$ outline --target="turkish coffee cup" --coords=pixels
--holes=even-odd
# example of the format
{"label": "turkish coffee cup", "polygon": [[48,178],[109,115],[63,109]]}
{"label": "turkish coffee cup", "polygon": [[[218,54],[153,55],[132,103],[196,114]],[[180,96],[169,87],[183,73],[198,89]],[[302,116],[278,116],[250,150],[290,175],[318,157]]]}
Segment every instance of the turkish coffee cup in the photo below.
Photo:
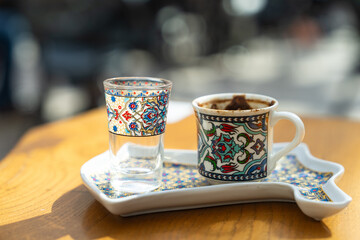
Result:
{"label": "turkish coffee cup", "polygon": [[[276,99],[264,95],[245,93],[225,93],[203,96],[195,99],[192,103],[197,120],[198,152],[198,170],[201,175],[208,179],[210,183],[214,183],[245,182],[259,180],[270,175],[276,166],[276,162],[297,146],[303,139],[305,133],[303,121],[292,112],[277,111],[279,103]],[[291,142],[290,142],[277,152],[273,152],[273,130],[276,123],[282,119],[286,119],[291,121],[295,125],[296,129],[295,135]]]}

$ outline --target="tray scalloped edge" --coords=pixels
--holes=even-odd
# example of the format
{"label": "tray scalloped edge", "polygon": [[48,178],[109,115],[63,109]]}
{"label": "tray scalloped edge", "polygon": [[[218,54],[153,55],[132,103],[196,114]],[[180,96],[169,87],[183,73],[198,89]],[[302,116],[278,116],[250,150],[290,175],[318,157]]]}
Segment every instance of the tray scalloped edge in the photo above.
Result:
{"label": "tray scalloped edge", "polygon": [[[322,172],[332,172],[333,176],[322,186],[323,191],[327,194],[332,201],[330,202],[314,201],[304,197],[296,186],[287,183],[275,182],[257,182],[235,183],[224,184],[172,190],[146,193],[122,198],[114,199],[109,198],[97,188],[95,184],[90,181],[89,177],[97,168],[97,171],[106,170],[108,158],[108,152],[105,152],[87,161],[81,168],[81,176],[85,185],[93,196],[108,210],[115,215],[128,216],[157,212],[169,211],[243,203],[260,202],[271,202],[275,201],[288,202],[296,202],[304,214],[317,220],[336,214],[343,209],[353,200],[334,183],[340,179],[344,172],[344,168],[339,164],[323,160],[312,156],[306,144],[302,143],[290,153],[295,155],[300,163],[311,170]],[[165,150],[165,161],[174,163],[178,163],[192,165],[196,165],[196,151],[190,150]],[[274,144],[274,151],[281,148],[285,143]]]}

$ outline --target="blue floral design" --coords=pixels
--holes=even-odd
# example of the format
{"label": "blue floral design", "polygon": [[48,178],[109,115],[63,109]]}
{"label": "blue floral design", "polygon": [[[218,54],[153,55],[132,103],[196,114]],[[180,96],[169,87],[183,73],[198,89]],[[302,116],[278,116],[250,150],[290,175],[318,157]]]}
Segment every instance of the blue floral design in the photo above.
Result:
{"label": "blue floral design", "polygon": [[[107,112],[110,132],[123,135],[140,136],[148,136],[161,134],[164,132],[166,121],[166,109],[169,98],[167,91],[156,91],[136,91],[136,97],[127,97],[127,94],[135,94],[135,92],[121,91],[121,100],[115,95],[119,91],[115,91],[109,96],[108,94],[106,97],[108,107]],[[155,96],[150,97],[151,93]]]}
{"label": "blue floral design", "polygon": [[144,123],[148,125],[148,124],[152,124],[151,123],[156,121],[158,118],[158,112],[157,108],[153,107],[145,109],[144,113],[141,116],[144,121]]}
{"label": "blue floral design", "polygon": [[128,105],[131,110],[136,110],[138,108],[138,104],[135,102],[130,102],[129,105]]}
{"label": "blue floral design", "polygon": [[158,101],[161,106],[165,106],[168,101],[168,94],[163,94],[158,97]]}
{"label": "blue floral design", "polygon": [[138,131],[138,124],[135,122],[133,122],[129,124],[129,126],[130,130],[137,131]]}

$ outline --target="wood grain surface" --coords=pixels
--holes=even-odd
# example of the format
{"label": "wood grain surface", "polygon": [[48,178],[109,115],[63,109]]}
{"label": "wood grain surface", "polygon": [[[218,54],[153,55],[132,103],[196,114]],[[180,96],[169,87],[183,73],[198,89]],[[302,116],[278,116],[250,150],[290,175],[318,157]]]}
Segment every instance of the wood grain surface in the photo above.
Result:
{"label": "wood grain surface", "polygon": [[[0,239],[211,239],[360,239],[360,207],[359,202],[360,188],[359,184],[360,168],[360,123],[341,119],[315,119],[305,118],[306,135],[305,140],[314,156],[342,164],[345,168],[345,174],[337,185],[354,199],[348,208],[336,215],[318,222],[304,215],[295,203],[254,203],[150,214],[125,218],[111,214],[91,196],[82,183],[79,172],[82,165],[91,158],[108,149],[108,137],[105,108],[100,108],[72,118],[34,128],[25,134],[14,149],[0,162]],[[196,133],[195,118],[192,116],[180,122],[167,125],[165,140],[165,148],[196,149]],[[290,122],[280,121],[275,129],[275,142],[290,141],[295,131]]]}

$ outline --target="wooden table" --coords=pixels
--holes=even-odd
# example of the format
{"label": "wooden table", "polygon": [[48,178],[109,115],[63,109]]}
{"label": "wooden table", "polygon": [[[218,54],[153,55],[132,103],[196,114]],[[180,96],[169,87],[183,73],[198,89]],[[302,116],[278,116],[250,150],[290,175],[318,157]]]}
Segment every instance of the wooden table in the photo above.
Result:
{"label": "wooden table", "polygon": [[[173,239],[256,239],[307,238],[360,239],[360,206],[359,202],[360,192],[360,123],[341,119],[316,119],[304,118],[306,133],[305,140],[314,156],[342,164],[347,171],[337,185],[354,199],[348,208],[336,215],[318,222],[304,215],[295,203],[255,203],[151,214],[125,218],[112,215],[92,197],[82,183],[79,172],[82,164],[108,148],[108,136],[105,109],[100,108],[73,118],[37,127],[26,133],[17,145],[0,164],[0,239]],[[195,117],[190,117],[175,124],[168,124],[165,138],[166,148],[196,149],[196,138]],[[289,141],[295,131],[290,122],[281,121],[275,129],[275,141]]]}

